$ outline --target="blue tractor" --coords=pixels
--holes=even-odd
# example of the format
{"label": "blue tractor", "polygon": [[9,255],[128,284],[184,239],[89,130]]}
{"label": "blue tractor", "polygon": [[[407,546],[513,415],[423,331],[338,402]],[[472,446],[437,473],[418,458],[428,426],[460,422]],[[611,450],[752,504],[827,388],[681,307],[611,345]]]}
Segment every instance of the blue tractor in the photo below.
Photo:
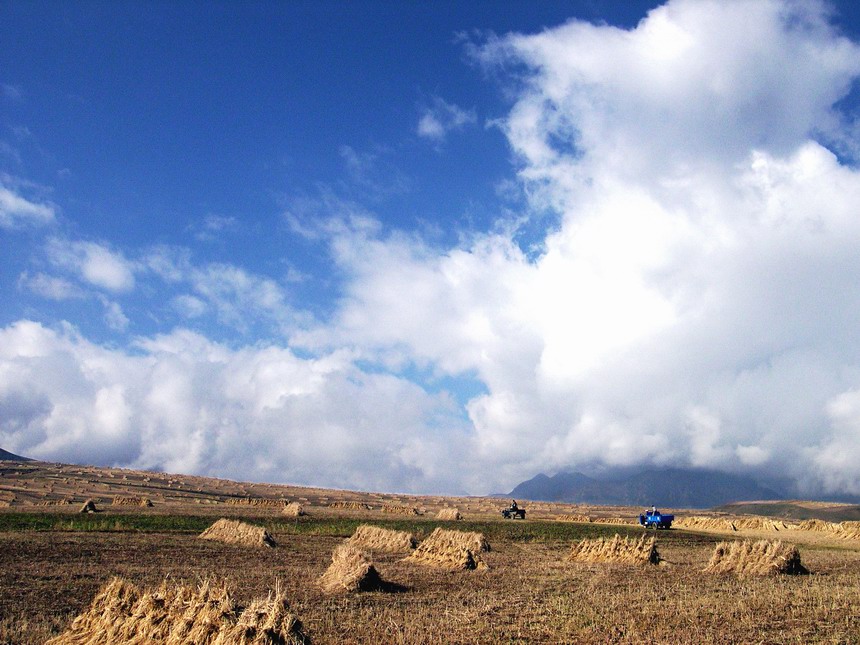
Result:
{"label": "blue tractor", "polygon": [[647,511],[643,514],[639,514],[639,524],[645,528],[664,529],[669,529],[674,519],[674,515],[660,513],[654,506],[652,509]]}

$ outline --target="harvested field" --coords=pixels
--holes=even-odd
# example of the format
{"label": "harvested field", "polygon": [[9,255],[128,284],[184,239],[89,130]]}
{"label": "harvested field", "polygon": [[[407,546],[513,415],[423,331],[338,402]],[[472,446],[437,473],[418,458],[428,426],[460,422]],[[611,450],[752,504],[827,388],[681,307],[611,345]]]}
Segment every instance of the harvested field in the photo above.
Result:
{"label": "harvested field", "polygon": [[722,542],[717,544],[710,561],[703,571],[716,574],[729,573],[744,576],[795,575],[809,573],[802,564],[799,552],[796,546],[782,543],[778,540],[760,540],[754,542],[747,540],[741,541]]}
{"label": "harvested field", "polygon": [[445,520],[454,521],[462,519],[460,512],[457,508],[442,508],[437,514],[437,519],[441,520]]}
{"label": "harvested field", "polygon": [[261,546],[272,547],[276,546],[274,539],[264,528],[239,521],[226,519],[220,519],[200,534],[198,538],[246,546]]}
{"label": "harvested field", "polygon": [[336,547],[332,555],[332,563],[319,580],[320,585],[326,593],[335,593],[380,590],[383,586],[382,581],[372,562],[372,558],[365,552],[349,544],[343,544]]}
{"label": "harvested field", "polygon": [[289,610],[289,606],[280,590],[264,599],[256,599],[246,608],[238,607],[224,586],[213,586],[206,581],[196,589],[164,581],[158,589],[142,590],[118,576],[104,586],[86,611],[77,617],[65,633],[49,641],[46,645],[83,645],[91,643],[132,644],[156,642],[172,645],[194,643],[198,645],[256,644],[298,644],[308,642],[300,622]]}
{"label": "harvested field", "polygon": [[408,557],[404,561],[450,570],[487,569],[487,565],[479,554],[490,551],[490,546],[482,534],[473,532],[465,532],[436,528],[430,536],[420,544],[416,550]]}
{"label": "harvested field", "polygon": [[622,537],[617,534],[610,539],[602,538],[581,540],[572,546],[568,555],[568,560],[576,562],[599,563],[609,562],[631,564],[659,564],[661,559],[656,547],[656,536],[648,536],[643,534],[638,538]]}
{"label": "harvested field", "polygon": [[375,552],[399,553],[412,550],[416,547],[417,541],[413,534],[403,531],[399,531],[368,525],[359,525],[347,543],[355,547]]}

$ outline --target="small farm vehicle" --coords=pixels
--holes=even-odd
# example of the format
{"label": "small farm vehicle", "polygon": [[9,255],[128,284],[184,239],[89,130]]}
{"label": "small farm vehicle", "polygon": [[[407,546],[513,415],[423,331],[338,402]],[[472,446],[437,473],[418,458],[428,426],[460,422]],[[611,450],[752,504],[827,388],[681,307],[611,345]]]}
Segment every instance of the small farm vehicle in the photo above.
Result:
{"label": "small farm vehicle", "polygon": [[511,502],[513,503],[507,508],[501,510],[502,516],[506,519],[525,519],[526,513],[525,508],[519,508],[515,502]]}
{"label": "small farm vehicle", "polygon": [[657,509],[647,510],[644,514],[639,514],[639,524],[645,528],[664,529],[669,529],[674,519],[674,515],[661,513]]}

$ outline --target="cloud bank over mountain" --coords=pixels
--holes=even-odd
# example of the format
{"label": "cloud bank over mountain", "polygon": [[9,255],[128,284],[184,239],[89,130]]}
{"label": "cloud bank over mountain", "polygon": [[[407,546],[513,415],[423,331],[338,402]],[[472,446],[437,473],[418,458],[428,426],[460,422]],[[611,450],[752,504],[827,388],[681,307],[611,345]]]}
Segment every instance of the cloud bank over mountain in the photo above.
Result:
{"label": "cloud bank over mountain", "polygon": [[[792,478],[801,493],[860,493],[860,278],[860,178],[853,160],[855,124],[841,106],[860,74],[860,48],[833,27],[826,5],[815,2],[719,2],[679,0],[653,10],[633,30],[575,21],[539,33],[493,36],[468,47],[473,61],[501,82],[511,102],[506,114],[488,123],[506,136],[527,208],[447,247],[418,231],[392,229],[355,204],[326,205],[314,217],[284,216],[292,235],[324,250],[337,278],[329,308],[311,312],[295,295],[290,282],[226,263],[198,263],[180,248],[122,249],[92,241],[46,238],[42,266],[21,277],[18,288],[97,300],[120,326],[136,313],[114,301],[144,289],[164,294],[181,322],[123,347],[88,340],[72,325],[21,320],[0,330],[0,439],[4,448],[33,457],[86,461],[233,477],[369,489],[484,493],[504,489],[538,472],[597,466],[669,465]],[[188,321],[209,314],[225,327],[264,326],[269,336],[250,345],[225,344],[187,327]],[[29,219],[48,226],[54,209],[3,188],[7,226]],[[471,118],[425,131],[423,137],[452,137]]]}

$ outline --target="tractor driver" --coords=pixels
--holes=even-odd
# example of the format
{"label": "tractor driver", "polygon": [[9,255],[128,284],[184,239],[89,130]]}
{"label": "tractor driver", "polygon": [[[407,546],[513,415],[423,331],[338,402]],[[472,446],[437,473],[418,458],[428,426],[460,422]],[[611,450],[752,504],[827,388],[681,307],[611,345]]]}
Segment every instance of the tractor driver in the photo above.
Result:
{"label": "tractor driver", "polygon": [[510,506],[511,510],[516,510],[519,508],[515,499],[512,499],[511,504]]}

